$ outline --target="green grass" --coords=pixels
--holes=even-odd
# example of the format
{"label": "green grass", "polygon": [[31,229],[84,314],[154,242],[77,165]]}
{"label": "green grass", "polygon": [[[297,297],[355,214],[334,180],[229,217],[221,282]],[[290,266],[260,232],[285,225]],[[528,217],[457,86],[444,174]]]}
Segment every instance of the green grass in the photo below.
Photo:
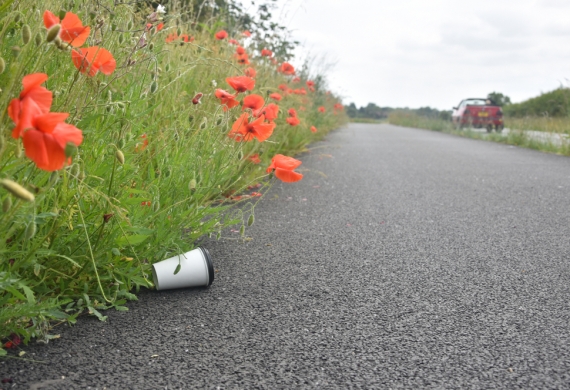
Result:
{"label": "green grass", "polygon": [[[551,153],[566,155],[570,155],[570,144],[567,142],[560,144],[540,141],[529,136],[524,130],[541,130],[541,128],[532,127],[541,122],[541,118],[535,118],[533,120],[517,122],[507,118],[505,122],[508,127],[513,126],[520,125],[523,129],[511,130],[507,135],[494,132],[492,133],[473,131],[469,129],[456,129],[450,121],[446,121],[436,118],[423,117],[412,113],[393,112],[389,116],[388,120],[390,124],[401,126],[419,128],[443,132],[460,136],[497,142],[524,147]],[[549,122],[543,122],[542,132],[546,129],[560,129],[560,127],[547,127]],[[551,122],[560,125],[564,122],[562,118],[558,120]],[[557,133],[563,133],[560,131],[554,131]]]}
{"label": "green grass", "polygon": [[[347,121],[345,114],[332,109],[337,99],[320,89],[306,96],[289,94],[280,103],[281,111],[274,134],[265,142],[237,142],[226,136],[241,111],[239,106],[225,112],[213,94],[216,87],[231,91],[225,77],[242,75],[245,67],[232,58],[236,47],[214,39],[212,34],[224,27],[216,19],[193,30],[189,16],[183,10],[169,9],[162,32],[146,34],[146,46],[138,47],[150,9],[136,8],[130,1],[117,5],[112,1],[45,1],[23,0],[0,7],[0,55],[7,65],[0,77],[0,99],[2,131],[0,135],[0,178],[14,180],[36,196],[34,202],[23,201],[0,187],[0,196],[3,206],[0,220],[0,338],[16,333],[26,342],[35,337],[48,341],[53,320],[73,323],[79,313],[88,312],[104,319],[101,309],[128,310],[124,305],[140,287],[153,287],[150,269],[152,263],[194,248],[197,239],[206,235],[221,236],[225,227],[238,224],[245,239],[248,220],[259,198],[250,196],[249,186],[261,182],[263,192],[273,182],[265,171],[275,153],[293,155],[304,150],[306,146]],[[41,171],[25,155],[21,141],[11,138],[12,123],[5,110],[11,100],[19,96],[23,76],[38,72],[48,73],[49,79],[44,85],[55,94],[51,111],[71,113],[67,121],[83,131],[84,141],[74,153],[72,163],[61,170],[53,172]],[[47,9],[57,13],[62,10],[75,12],[93,30],[85,47],[96,43],[113,53],[118,68],[112,75],[89,77],[78,72],[71,60],[71,53],[45,41],[46,32],[41,15]],[[279,73],[269,60],[249,53],[257,73],[254,92],[267,98],[283,82],[294,88],[301,87]],[[196,38],[193,43],[165,43],[165,37],[172,32],[186,33]],[[288,109],[295,107],[302,124],[293,128],[285,122]],[[246,158],[256,152],[263,162],[257,166]],[[201,104],[195,105],[190,101],[197,92],[204,93]],[[29,27],[32,39],[25,44],[21,33]],[[241,30],[229,30],[231,38],[241,39]],[[320,105],[326,107],[326,113],[317,112]],[[319,129],[316,134],[309,130],[313,125]],[[124,164],[117,157],[119,151],[124,157]]]}

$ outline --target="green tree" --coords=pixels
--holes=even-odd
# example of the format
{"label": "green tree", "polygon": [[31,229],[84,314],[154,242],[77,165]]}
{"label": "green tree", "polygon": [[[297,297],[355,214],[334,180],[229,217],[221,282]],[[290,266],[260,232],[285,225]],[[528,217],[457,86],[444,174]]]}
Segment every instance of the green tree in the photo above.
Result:
{"label": "green tree", "polygon": [[511,98],[507,96],[502,93],[496,92],[492,92],[487,95],[487,99],[489,99],[495,104],[499,106],[503,106],[511,104]]}

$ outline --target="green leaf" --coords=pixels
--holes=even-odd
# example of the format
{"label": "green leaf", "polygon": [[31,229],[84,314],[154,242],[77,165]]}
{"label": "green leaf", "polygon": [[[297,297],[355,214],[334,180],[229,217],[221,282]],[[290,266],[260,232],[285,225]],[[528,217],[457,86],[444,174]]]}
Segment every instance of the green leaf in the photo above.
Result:
{"label": "green leaf", "polygon": [[30,304],[34,304],[36,302],[33,291],[27,286],[26,285],[22,285],[20,286],[26,295],[27,300]]}
{"label": "green leaf", "polygon": [[127,311],[129,310],[128,307],[124,306],[114,306],[114,308],[118,311]]}
{"label": "green leaf", "polygon": [[0,356],[5,356],[7,355],[7,351],[5,349],[1,348],[0,349]]}
{"label": "green leaf", "polygon": [[115,240],[115,242],[119,247],[127,246],[128,245],[135,246],[140,244],[150,237],[150,235],[138,234],[134,234],[136,235],[132,235],[119,237]]}

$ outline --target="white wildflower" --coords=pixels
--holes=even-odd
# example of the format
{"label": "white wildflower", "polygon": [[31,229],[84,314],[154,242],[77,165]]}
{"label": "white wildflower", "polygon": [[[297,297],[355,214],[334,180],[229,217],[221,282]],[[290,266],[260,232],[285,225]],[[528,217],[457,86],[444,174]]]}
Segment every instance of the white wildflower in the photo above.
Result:
{"label": "white wildflower", "polygon": [[159,13],[163,14],[166,13],[166,8],[163,6],[159,4],[157,7],[156,12]]}

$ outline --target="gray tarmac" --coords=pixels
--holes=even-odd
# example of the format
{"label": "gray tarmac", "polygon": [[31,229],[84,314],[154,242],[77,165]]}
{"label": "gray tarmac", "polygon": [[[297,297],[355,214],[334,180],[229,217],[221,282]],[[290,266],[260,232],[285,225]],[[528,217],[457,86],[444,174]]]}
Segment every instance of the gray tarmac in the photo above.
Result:
{"label": "gray tarmac", "polygon": [[0,384],[0,388],[35,389],[375,389],[555,389],[570,388],[570,158],[520,148],[422,130],[384,125],[353,124],[334,132],[301,156],[303,181],[293,184],[276,183],[256,207],[256,223],[245,232],[252,240],[243,244],[231,230],[222,241],[206,240],[201,243],[211,251],[217,273],[211,288],[142,293],[127,312],[108,311],[106,324],[85,316],[73,327],[60,327],[61,338],[46,345],[29,344],[26,357],[42,360],[43,364],[8,359],[0,362],[0,378],[12,377],[14,384]]}

